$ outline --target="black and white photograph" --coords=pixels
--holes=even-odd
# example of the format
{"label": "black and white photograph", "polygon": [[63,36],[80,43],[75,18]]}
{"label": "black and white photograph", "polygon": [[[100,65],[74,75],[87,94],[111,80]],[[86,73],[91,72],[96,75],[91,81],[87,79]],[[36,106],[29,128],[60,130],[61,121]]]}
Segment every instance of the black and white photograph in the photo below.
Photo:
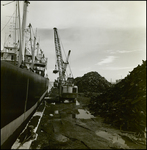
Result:
{"label": "black and white photograph", "polygon": [[1,102],[1,149],[146,149],[146,1],[30,1],[26,0],[24,1],[1,1]]}

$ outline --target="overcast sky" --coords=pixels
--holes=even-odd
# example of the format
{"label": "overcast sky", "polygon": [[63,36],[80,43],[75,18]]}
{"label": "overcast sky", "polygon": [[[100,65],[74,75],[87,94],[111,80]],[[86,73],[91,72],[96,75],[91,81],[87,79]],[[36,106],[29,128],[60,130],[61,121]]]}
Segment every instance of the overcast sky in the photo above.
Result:
{"label": "overcast sky", "polygon": [[[37,34],[40,41],[40,46],[48,59],[48,75],[51,81],[57,78],[58,75],[52,73],[55,67],[56,58],[55,54],[54,33],[53,28],[57,27],[61,42],[63,58],[65,61],[64,50],[67,56],[68,50],[71,50],[71,54],[69,58],[70,67],[72,71],[73,77],[79,77],[91,71],[97,71],[100,75],[104,77],[109,81],[113,82],[117,79],[125,78],[138,64],[142,64],[142,60],[146,60],[146,1],[30,1],[28,8],[27,24],[31,23],[35,31],[36,27],[38,32]],[[15,6],[15,2],[14,2],[4,6],[1,5],[1,33],[2,43],[3,43],[6,30],[3,29],[5,25],[14,11]],[[23,1],[20,2],[22,13],[23,7]],[[4,4],[11,1],[1,1],[1,4]]]}

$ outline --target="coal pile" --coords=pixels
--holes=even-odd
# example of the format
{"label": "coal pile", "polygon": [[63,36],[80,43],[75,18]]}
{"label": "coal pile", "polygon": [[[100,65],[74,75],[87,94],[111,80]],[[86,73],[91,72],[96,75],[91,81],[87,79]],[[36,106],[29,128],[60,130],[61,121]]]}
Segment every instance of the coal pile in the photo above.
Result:
{"label": "coal pile", "polygon": [[130,72],[129,73],[126,77],[112,87],[108,89],[102,94],[96,97],[91,97],[91,98],[89,106],[90,110],[94,113],[92,114],[99,115],[105,118],[105,122],[126,131],[131,131],[143,136],[145,131],[146,123],[146,61],[142,61],[142,65],[139,65]]}
{"label": "coal pile", "polygon": [[79,93],[90,92],[102,93],[103,92],[112,85],[111,84],[110,82],[109,82],[97,72],[90,72],[86,74],[85,73],[82,77],[78,77],[74,79],[74,84],[78,86],[78,91]]}

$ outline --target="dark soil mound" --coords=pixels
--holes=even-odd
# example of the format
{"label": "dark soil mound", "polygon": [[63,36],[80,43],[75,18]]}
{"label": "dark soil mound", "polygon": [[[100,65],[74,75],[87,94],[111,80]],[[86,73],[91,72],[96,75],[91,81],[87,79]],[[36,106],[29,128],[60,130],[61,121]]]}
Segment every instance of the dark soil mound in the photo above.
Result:
{"label": "dark soil mound", "polygon": [[137,132],[143,134],[145,130],[146,124],[146,61],[143,61],[142,65],[139,65],[130,72],[129,71],[130,74],[112,87],[108,89],[107,90],[106,92],[96,97],[91,97],[91,100],[89,106],[90,110],[96,115],[99,115],[105,118],[105,122],[109,123],[121,129],[126,130]]}
{"label": "dark soil mound", "polygon": [[79,93],[88,92],[92,92],[101,93],[105,91],[105,90],[111,86],[111,83],[106,80],[106,79],[96,72],[90,72],[86,74],[85,73],[82,77],[78,77],[74,79],[74,84],[78,86],[78,89]]}

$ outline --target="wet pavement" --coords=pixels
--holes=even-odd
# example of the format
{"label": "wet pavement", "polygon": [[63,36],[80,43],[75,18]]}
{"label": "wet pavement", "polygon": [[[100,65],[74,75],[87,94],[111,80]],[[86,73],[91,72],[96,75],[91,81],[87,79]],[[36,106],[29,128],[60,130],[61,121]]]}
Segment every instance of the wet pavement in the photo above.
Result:
{"label": "wet pavement", "polygon": [[[31,142],[28,149],[146,149],[146,146],[142,140],[141,141],[140,143],[136,143],[134,139],[134,142],[132,137],[131,139],[132,134],[125,133],[120,131],[121,130],[116,129],[110,125],[104,123],[102,118],[98,116],[94,117],[88,110],[87,105],[89,99],[80,97],[76,100],[76,103],[71,103],[67,101],[63,103],[50,102],[49,98],[45,100],[45,108],[43,109],[43,113],[41,117],[40,124],[39,123],[38,128],[35,132],[36,136],[32,138]],[[21,145],[25,145],[25,143]]]}

